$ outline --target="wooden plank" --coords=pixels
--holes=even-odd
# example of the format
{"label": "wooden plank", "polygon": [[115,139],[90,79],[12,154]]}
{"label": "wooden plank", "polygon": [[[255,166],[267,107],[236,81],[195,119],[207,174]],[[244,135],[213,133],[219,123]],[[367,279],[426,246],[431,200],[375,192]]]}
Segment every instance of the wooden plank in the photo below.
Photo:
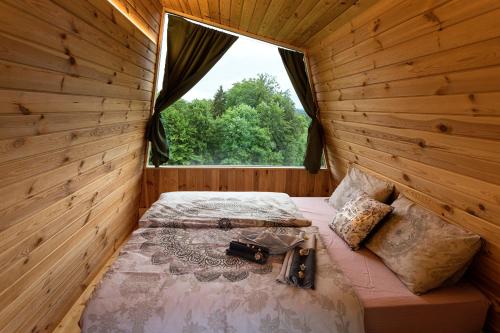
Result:
{"label": "wooden plank", "polygon": [[[209,19],[218,23],[221,23],[221,14],[220,10],[219,1],[208,1],[209,9]],[[176,10],[181,11],[181,9],[177,8],[174,5],[173,9]]]}
{"label": "wooden plank", "polygon": [[0,78],[0,88],[22,89],[45,92],[54,92],[95,96],[122,98],[127,98],[128,95],[131,99],[145,100],[149,100],[151,95],[151,91],[142,90],[138,87],[132,88],[113,84],[113,81],[102,82],[77,76],[67,73],[56,72],[39,68],[17,64],[0,60],[0,70],[4,74]]}
{"label": "wooden plank", "polygon": [[[329,111],[321,113],[324,121],[331,121],[355,123],[383,126],[394,128],[405,128],[445,134],[455,136],[464,136],[495,140],[500,140],[500,132],[498,129],[500,126],[500,117],[491,117],[485,116],[477,117],[434,114],[406,114],[394,113],[364,112]],[[461,140],[461,138],[455,138],[456,141]]]}
{"label": "wooden plank", "polygon": [[[359,155],[365,156],[375,161],[387,164],[404,172],[406,171],[415,174],[428,180],[433,181],[445,187],[473,196],[473,197],[495,205],[500,205],[500,186],[468,176],[453,172],[437,167],[407,158],[353,143],[333,138],[327,139],[331,145],[332,152],[338,148]],[[473,205],[470,210],[474,212],[478,210],[482,211],[486,209],[484,204]],[[357,159],[354,157],[353,161]]]}
{"label": "wooden plank", "polygon": [[2,3],[0,6],[0,31],[34,43],[48,47],[60,52],[71,55],[76,59],[81,58],[101,65],[118,72],[125,72],[133,76],[147,80],[151,82],[153,79],[153,73],[149,70],[141,67],[103,49],[97,47],[85,40],[75,33],[70,33],[66,30],[58,28],[42,20],[38,19],[19,10]]}
{"label": "wooden plank", "polygon": [[[129,163],[133,163],[142,157],[138,154],[143,149],[125,155],[82,173],[76,177],[70,179],[62,184],[57,185],[45,191],[28,197],[28,199],[18,202],[11,206],[5,207],[0,211],[0,215],[5,222],[0,226],[0,231],[6,230],[13,225],[34,214],[45,209],[54,203],[69,197],[74,199],[74,193],[83,187],[95,181],[107,174],[119,174],[122,168]],[[137,167],[137,163],[132,165]]]}
{"label": "wooden plank", "polygon": [[54,169],[67,166],[77,162],[79,170],[84,170],[87,165],[80,166],[81,161],[93,155],[101,154],[103,161],[108,159],[109,156],[114,156],[111,152],[114,148],[124,144],[129,144],[135,141],[142,141],[143,135],[142,130],[137,132],[127,133],[120,135],[113,136],[84,144],[59,149],[43,154],[33,156],[29,156],[6,163],[0,164],[0,172],[3,176],[0,179],[0,187],[4,187],[10,184],[23,181],[25,179],[29,179],[34,176],[44,174]]}
{"label": "wooden plank", "polygon": [[429,146],[422,147],[418,145],[418,142],[410,142],[403,140],[395,140],[366,136],[362,134],[339,130],[335,130],[332,132],[330,128],[325,128],[328,136],[333,136],[342,140],[362,145],[396,155],[419,161],[454,172],[473,177],[496,184],[500,184],[500,178],[498,175],[498,163],[477,159],[464,155],[459,155],[433,148]]}
{"label": "wooden plank", "polygon": [[220,15],[220,23],[223,25],[230,26],[231,9],[231,5],[232,1],[230,0],[221,0],[219,1]]}
{"label": "wooden plank", "polygon": [[243,4],[243,0],[231,0],[230,9],[229,25],[236,28],[239,27],[242,14]]}
{"label": "wooden plank", "polygon": [[201,12],[198,1],[196,0],[188,0],[188,3],[191,10],[191,14],[196,16],[201,17]]}
{"label": "wooden plank", "polygon": [[[331,89],[328,83],[324,84],[320,82],[314,86],[317,92],[318,101],[331,101],[360,99],[402,97],[424,96],[433,95],[466,94],[469,96],[475,96],[475,93],[500,91],[500,66],[489,67],[455,72],[451,72],[418,78],[413,78],[356,87],[341,89]],[[447,105],[447,103],[441,103],[441,105]]]}
{"label": "wooden plank", "polygon": [[449,50],[413,59],[409,61],[367,71],[360,74],[356,74],[338,79],[335,79],[331,71],[324,72],[317,74],[317,79],[321,80],[325,82],[330,82],[330,86],[335,89],[360,86],[377,83],[410,78],[414,78],[451,72],[453,71],[466,70],[496,65],[500,64],[500,37]]}
{"label": "wooden plank", "polygon": [[144,144],[140,141],[134,141],[134,142],[108,150],[104,153],[100,153],[72,163],[63,166],[35,176],[30,178],[24,179],[4,187],[0,188],[0,210],[27,199],[28,200],[33,196],[38,194],[54,186],[67,182],[71,179],[76,179],[80,176],[96,167],[104,165],[118,157],[125,155],[129,155],[142,149]]}
{"label": "wooden plank", "polygon": [[38,154],[75,145],[94,141],[114,135],[132,132],[139,130],[144,130],[145,126],[145,122],[135,122],[131,123],[121,123],[71,131],[59,132],[43,135],[2,140],[0,140],[0,150],[2,153],[0,157],[0,163],[9,161],[31,155]]}
{"label": "wooden plank", "polygon": [[90,79],[99,81],[106,84],[115,84],[135,89],[140,89],[148,91],[152,91],[152,83],[121,72],[114,71],[100,65],[76,58],[64,53],[59,53],[41,46],[33,44],[27,44],[15,37],[9,36],[0,32],[0,42],[4,46],[0,51],[0,59],[15,63],[36,67],[63,73],[67,73],[75,77],[84,77]]}
{"label": "wooden plank", "polygon": [[28,115],[0,115],[0,139],[2,139],[40,135],[89,127],[93,127],[101,125],[140,121],[146,121],[149,117],[149,111],[106,111],[102,112],[90,112],[68,113],[53,113],[37,115],[36,114]]}
{"label": "wooden plank", "polygon": [[36,92],[21,90],[16,90],[0,89],[0,114],[18,114],[23,115],[70,112],[87,112],[92,111],[96,112],[113,111],[140,111],[149,110],[151,105],[149,101],[134,100],[129,98],[114,98],[99,96],[89,96],[65,94]]}
{"label": "wooden plank", "polygon": [[[286,1],[280,0],[270,2],[264,15],[257,31],[258,34],[268,36],[273,36],[270,32],[272,30],[279,30],[280,26],[277,26],[278,22],[276,19],[278,15],[280,15],[283,6]],[[272,28],[276,26],[278,28]]]}
{"label": "wooden plank", "polygon": [[[99,180],[81,188],[73,194],[73,199],[65,198],[56,202],[42,211],[23,220],[10,227],[0,234],[1,238],[0,247],[5,251],[16,244],[21,241],[29,243],[30,248],[35,249],[44,243],[54,231],[57,232],[69,221],[76,219],[87,211],[88,212],[97,204],[117,189],[122,184],[133,178],[138,174],[138,170],[134,168],[135,164],[129,164],[119,171],[110,173]],[[53,226],[59,226],[59,229],[53,230]]]}
{"label": "wooden plank", "polygon": [[112,17],[105,14],[113,10],[113,8],[109,3],[105,3],[98,8],[87,1],[73,1],[71,2],[58,0],[54,0],[57,4],[73,14],[78,16],[87,23],[93,26],[124,45],[139,54],[153,62],[155,62],[156,56],[155,52],[156,48],[152,42],[147,38],[142,38],[136,34],[132,33],[136,30],[130,29],[131,24],[127,20],[128,26],[123,22],[117,22],[115,14],[115,22],[109,19]]}
{"label": "wooden plank", "polygon": [[85,0],[90,4],[96,9],[97,14],[105,20],[109,24],[115,25],[119,27],[124,30],[127,37],[125,38],[135,38],[149,49],[149,50],[154,52],[156,49],[156,42],[151,39],[147,36],[139,29],[134,25],[131,20],[126,17],[114,7],[111,3],[107,1],[95,0]]}
{"label": "wooden plank", "polygon": [[450,0],[431,0],[419,1],[405,0],[403,1],[385,1],[378,7],[372,7],[369,9],[371,12],[351,24],[350,29],[344,29],[336,33],[331,34],[319,42],[316,47],[323,47],[335,44],[335,53],[345,50],[369,38],[377,35],[389,29],[423,13],[431,10]]}
{"label": "wooden plank", "polygon": [[377,52],[361,57],[355,61],[351,61],[339,64],[334,58],[333,61],[327,59],[313,70],[313,73],[319,73],[325,70],[332,70],[335,74],[336,79],[373,69],[383,67],[411,59],[417,58],[490,39],[500,35],[500,29],[496,23],[500,14],[500,8],[450,26],[444,28],[440,26],[434,31],[430,33],[404,42],[388,48],[380,47],[378,43],[374,48]]}
{"label": "wooden plank", "polygon": [[[448,27],[455,25],[451,31],[456,30],[461,33],[465,30],[462,21],[477,17],[468,23],[476,24],[476,20],[478,16],[484,14],[489,15],[500,6],[499,1],[491,0],[479,2],[471,2],[460,0],[455,0],[444,4],[436,8],[431,11],[427,11],[403,23],[370,38],[343,51],[333,54],[330,48],[322,49],[315,59],[315,63],[311,66],[313,71],[317,72],[322,64],[326,64],[325,60],[331,59],[334,65],[338,66],[378,52],[408,41],[419,40],[417,37],[434,32],[446,30],[450,31]],[[460,42],[459,35],[445,34],[440,33],[439,36],[448,43],[454,40]],[[477,28],[484,29],[485,22],[480,22]],[[421,53],[421,48],[414,51]]]}
{"label": "wooden plank", "polygon": [[[51,331],[115,247],[115,243],[125,238],[136,224],[143,164],[145,121],[149,115],[153,85],[153,68],[156,61],[156,46],[138,28],[107,1],[91,0],[76,2],[29,0],[22,4],[9,0],[0,4],[0,65],[2,72],[0,76],[0,163],[0,212],[2,222],[0,226],[0,332]],[[148,0],[124,0],[134,14],[150,21],[150,27],[157,25],[163,8]]]}
{"label": "wooden plank", "polygon": [[[238,29],[244,31],[248,31],[250,26],[250,25],[257,2],[257,0],[245,0],[243,3],[241,19],[239,24]],[[219,3],[217,2],[215,1],[215,3]]]}
{"label": "wooden plank", "polygon": [[295,9],[293,14],[279,30],[276,36],[276,39],[280,39],[285,38],[291,34],[291,33],[309,13],[311,13],[317,2],[318,1],[312,1],[302,0]]}
{"label": "wooden plank", "polygon": [[257,33],[260,27],[262,20],[263,20],[268,7],[270,4],[270,2],[265,0],[256,0],[256,2],[248,29],[248,32],[255,34]]}
{"label": "wooden plank", "polygon": [[198,5],[200,9],[201,14],[201,18],[202,17],[206,19],[210,18],[209,0],[198,0]]}
{"label": "wooden plank", "polygon": [[[360,154],[355,153],[351,151],[342,149],[336,149],[336,156],[342,157],[351,161],[355,161],[375,172],[383,174],[398,182],[416,190],[416,191],[426,193],[441,201],[445,202],[451,206],[460,209],[473,216],[483,219],[485,222],[481,223],[481,227],[488,231],[486,239],[493,240],[500,236],[500,224],[497,220],[498,213],[500,212],[500,205],[488,203],[483,200],[472,197],[469,194],[457,191],[450,187],[443,186],[436,180],[430,180],[420,177],[419,173],[414,173],[408,170],[401,170],[377,161]],[[474,218],[472,224],[476,221]]]}
{"label": "wooden plank", "polygon": [[78,323],[88,301],[92,295],[95,289],[115,260],[117,259],[122,247],[126,243],[127,239],[120,244],[117,244],[117,248],[113,254],[95,276],[84,291],[66,314],[59,324],[57,326],[53,333],[80,333],[81,331]]}
{"label": "wooden plank", "polygon": [[[58,225],[58,230],[54,232],[55,225],[51,224],[52,230],[44,228],[42,233],[31,235],[29,239],[24,239],[7,251],[1,254],[0,259],[0,264],[2,268],[0,276],[1,285],[6,287],[0,289],[0,292],[15,282],[15,281],[34,267],[66,240],[80,230],[83,226],[101,216],[106,216],[115,211],[118,206],[132,203],[138,201],[134,198],[133,202],[130,198],[132,196],[138,197],[138,193],[131,193],[132,188],[129,183],[127,187],[121,187],[103,201],[83,214],[72,220],[66,220],[64,225]],[[137,187],[137,176],[134,180],[134,186]]]}
{"label": "wooden plank", "polygon": [[338,1],[321,3],[320,0],[317,5],[301,23],[291,32],[290,37],[293,44],[302,45],[313,35],[324,28],[332,21],[344,12],[356,2],[356,0],[340,0]]}
{"label": "wooden plank", "polygon": [[[22,325],[33,326],[32,322],[38,322],[34,317],[39,316],[38,320],[49,321],[44,317],[46,309],[50,309],[50,301],[43,294],[53,294],[56,301],[59,292],[73,292],[77,298],[83,289],[80,289],[75,293],[75,288],[69,288],[67,281],[74,281],[78,282],[83,279],[70,274],[75,270],[83,273],[84,281],[88,279],[92,270],[96,272],[99,265],[91,265],[89,260],[100,252],[107,258],[111,254],[104,251],[108,246],[114,247],[114,242],[109,242],[107,226],[113,223],[120,225],[117,221],[121,219],[129,222],[122,224],[131,230],[130,215],[135,205],[129,205],[127,209],[111,215],[106,219],[101,228],[96,229],[95,221],[84,226],[82,232],[76,234],[57,249],[53,256],[48,257],[40,265],[50,267],[44,275],[38,277],[31,286],[16,298],[15,302],[0,313],[0,322],[9,323],[5,327],[5,331],[20,329],[22,331],[28,328]],[[14,309],[31,303],[37,310],[30,312],[19,312]],[[55,326],[64,313],[60,313],[51,325]],[[10,289],[15,289],[24,283],[19,282]],[[37,295],[33,300],[29,295]],[[119,234],[126,233],[126,229]],[[74,283],[75,287],[81,285]],[[57,277],[59,278],[50,278],[50,276]],[[71,302],[75,300],[72,296]]]}
{"label": "wooden plank", "polygon": [[389,132],[384,126],[355,123],[341,122],[332,121],[334,129],[344,131],[361,134],[370,137],[412,144],[423,149],[429,148],[430,149],[441,151],[499,163],[500,161],[500,140],[489,140],[464,137],[459,138],[439,133],[433,133],[403,128],[391,128]]}
{"label": "wooden plank", "polygon": [[109,0],[110,3],[117,9],[120,14],[125,16],[128,19],[133,22],[137,29],[139,30],[146,36],[154,43],[156,43],[156,38],[159,32],[153,24],[146,22],[136,10],[130,6],[128,0]]}
{"label": "wooden plank", "polygon": [[294,196],[329,196],[333,189],[328,170],[322,168],[318,174],[312,175],[302,168],[295,168],[277,167],[271,168],[261,167],[257,168],[247,167],[167,167],[163,168],[146,168],[144,172],[145,181],[141,199],[141,207],[148,208],[163,192],[176,191],[263,191],[284,192]]}
{"label": "wooden plank", "polygon": [[327,26],[322,29],[309,38],[305,43],[306,46],[309,47],[313,46],[328,36],[339,31],[342,27],[355,26],[350,22],[354,19],[361,17],[366,13],[371,6],[384,4],[384,1],[372,0],[359,0],[351,6],[344,12],[336,18],[330,22],[329,22]]}
{"label": "wooden plank", "polygon": [[59,35],[63,33],[73,36],[82,40],[111,54],[116,55],[130,63],[138,66],[152,73],[154,65],[152,61],[135,52],[131,51],[131,49],[111,38],[97,29],[64,10],[62,8],[47,0],[36,1],[36,3],[28,1],[22,4],[18,1],[6,0],[7,3],[14,8],[7,10],[16,12],[18,20],[29,19],[24,14],[20,15],[20,11],[27,11],[32,15],[30,21],[41,22],[43,20],[45,24],[50,24],[60,31]]}

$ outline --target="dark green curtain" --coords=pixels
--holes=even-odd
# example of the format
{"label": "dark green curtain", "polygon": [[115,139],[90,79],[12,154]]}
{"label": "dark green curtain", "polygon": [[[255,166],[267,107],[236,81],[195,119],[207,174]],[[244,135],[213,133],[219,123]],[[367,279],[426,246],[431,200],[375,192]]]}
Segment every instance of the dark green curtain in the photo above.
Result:
{"label": "dark green curtain", "polygon": [[321,161],[323,150],[323,131],[318,116],[317,107],[314,101],[313,94],[309,81],[303,54],[295,51],[279,48],[279,52],[289,77],[301,103],[305,111],[312,120],[308,129],[307,146],[304,161],[305,168],[311,173],[317,173],[321,166]]}
{"label": "dark green curtain", "polygon": [[180,98],[194,86],[214,66],[237,39],[237,37],[212,29],[206,28],[200,25],[194,24],[180,17],[169,15],[167,35],[167,56],[163,83],[162,88],[155,102],[154,113],[149,121],[146,131],[146,137],[151,143],[152,162],[156,167],[169,161],[169,153],[165,130],[160,119],[161,112]]}

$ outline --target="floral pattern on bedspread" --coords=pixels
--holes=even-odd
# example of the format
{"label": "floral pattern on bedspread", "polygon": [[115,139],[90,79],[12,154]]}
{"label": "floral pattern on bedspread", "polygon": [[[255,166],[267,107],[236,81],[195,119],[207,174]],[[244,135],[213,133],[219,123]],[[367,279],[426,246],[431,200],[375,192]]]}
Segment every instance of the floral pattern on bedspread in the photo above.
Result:
{"label": "floral pattern on bedspread", "polygon": [[168,192],[163,194],[141,218],[139,222],[140,227],[165,227],[188,228],[202,228],[209,227],[225,229],[236,227],[311,226],[311,221],[304,218],[288,195],[283,193],[261,192]]}
{"label": "floral pattern on bedspread", "polygon": [[[136,333],[171,332],[201,333],[206,332],[337,332],[341,333],[363,332],[363,310],[354,291],[337,265],[331,261],[321,242],[317,243],[317,259],[316,290],[308,290],[291,287],[274,281],[283,261],[283,256],[271,256],[266,266],[223,255],[230,239],[235,238],[240,230],[153,228],[142,228],[135,231],[105,276],[89,301],[81,319],[82,332],[132,332]],[[301,230],[317,233],[316,227],[303,228],[273,228],[273,232],[297,232]]]}
{"label": "floral pattern on bedspread", "polygon": [[[263,265],[225,254],[225,250],[230,241],[238,238],[239,234],[236,228],[223,233],[216,229],[208,229],[203,232],[193,232],[188,229],[172,228],[161,228],[158,233],[153,229],[147,229],[140,235],[149,241],[142,243],[141,248],[147,248],[155,251],[150,258],[153,265],[169,264],[169,272],[174,275],[193,274],[198,280],[203,282],[215,280],[221,276],[230,281],[238,281],[247,278],[250,273],[259,274],[268,274],[272,272],[272,263],[279,263],[283,262],[283,256],[271,256],[269,261]],[[299,234],[299,230],[295,228],[272,228],[272,232],[279,233]]]}

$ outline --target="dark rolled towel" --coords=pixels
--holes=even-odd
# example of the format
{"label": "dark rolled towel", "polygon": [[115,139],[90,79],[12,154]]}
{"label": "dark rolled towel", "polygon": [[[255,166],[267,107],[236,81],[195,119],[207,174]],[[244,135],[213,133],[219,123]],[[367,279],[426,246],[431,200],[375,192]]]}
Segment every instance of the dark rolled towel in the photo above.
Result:
{"label": "dark rolled towel", "polygon": [[244,243],[236,241],[231,241],[228,249],[225,250],[227,255],[237,256],[257,263],[262,264],[266,263],[269,256],[269,249],[257,245]]}
{"label": "dark rolled towel", "polygon": [[287,278],[290,284],[301,288],[305,288],[314,289],[315,275],[315,270],[316,258],[315,249],[303,249],[298,247],[293,250],[290,267],[289,274]]}

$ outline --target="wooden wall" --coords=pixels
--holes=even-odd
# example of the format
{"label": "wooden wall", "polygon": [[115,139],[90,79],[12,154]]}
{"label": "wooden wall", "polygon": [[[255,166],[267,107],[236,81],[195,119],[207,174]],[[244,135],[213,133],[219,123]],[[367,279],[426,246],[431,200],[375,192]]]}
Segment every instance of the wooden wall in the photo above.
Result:
{"label": "wooden wall", "polygon": [[[130,232],[136,223],[144,158],[144,127],[150,111],[157,49],[157,45],[105,0],[2,0],[0,4],[0,332],[34,332],[51,331],[118,245]],[[162,7],[154,0],[127,0],[133,14],[141,16],[158,37]]]}
{"label": "wooden wall", "polygon": [[485,241],[485,247],[473,268],[473,280],[494,303],[487,326],[496,333],[500,331],[500,66],[500,0],[421,0],[381,0],[359,15],[332,30],[319,33],[309,41],[309,61],[326,135],[329,163],[332,173],[337,180],[342,177],[348,164],[353,162],[368,170],[397,184],[398,189],[414,200],[454,223],[481,235]]}
{"label": "wooden wall", "polygon": [[167,168],[146,168],[141,198],[141,211],[147,208],[158,199],[161,193],[169,191],[258,191],[284,192],[292,196],[329,196],[334,189],[327,169],[322,169],[315,175],[309,173],[302,168],[260,167],[205,167],[169,167]]}
{"label": "wooden wall", "polygon": [[312,1],[308,0],[219,0],[161,0],[166,11],[190,18],[259,39],[273,42],[294,49],[300,49],[309,38],[325,27],[333,20],[347,12],[351,14],[377,1],[373,0]]}

